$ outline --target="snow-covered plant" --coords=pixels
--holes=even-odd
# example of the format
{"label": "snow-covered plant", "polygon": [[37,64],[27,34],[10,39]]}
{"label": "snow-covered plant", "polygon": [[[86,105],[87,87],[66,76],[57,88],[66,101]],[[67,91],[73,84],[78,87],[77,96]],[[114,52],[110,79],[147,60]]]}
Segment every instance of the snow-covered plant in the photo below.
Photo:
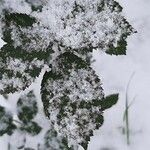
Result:
{"label": "snow-covered plant", "polygon": [[[51,127],[45,138],[50,140],[46,142],[49,147],[44,149],[53,149],[50,145],[57,145],[56,150],[70,148],[75,149],[80,145],[87,150],[88,142],[93,134],[93,130],[97,129],[103,124],[103,111],[117,102],[118,95],[117,94],[106,97],[105,99],[101,81],[91,66],[92,50],[98,50],[103,51],[109,54],[121,55],[126,53],[126,39],[131,33],[135,32],[131,25],[126,20],[122,15],[122,8],[115,0],[44,0],[0,0],[0,35],[6,44],[0,49],[0,94],[6,94],[21,91],[30,86],[39,75],[44,66],[48,68],[44,74],[41,86],[41,95],[45,113],[48,118]],[[34,122],[32,120],[37,112],[36,101],[28,101],[28,97],[32,96],[32,92],[25,98],[20,98],[17,104],[19,113],[18,118],[26,125],[21,128],[28,132],[32,128],[34,133],[34,128],[38,129],[39,133],[41,128]],[[1,115],[4,120],[6,119],[12,122],[9,116],[6,118]],[[5,109],[1,108],[3,115],[5,113]],[[57,139],[55,144],[53,138]],[[60,143],[59,147],[56,143]],[[6,133],[4,129],[3,134]],[[67,147],[63,148],[63,145]],[[4,127],[9,128],[9,126]]]}
{"label": "snow-covered plant", "polygon": [[[37,115],[38,111],[37,105],[36,98],[32,90],[26,95],[22,95],[19,99],[17,103],[17,115],[18,120],[16,120],[13,118],[13,114],[8,110],[5,108],[1,106],[0,107],[0,134],[1,136],[7,133],[13,140],[11,141],[11,144],[9,144],[10,149],[23,149],[25,145],[27,136],[27,134],[34,136],[40,133],[42,129],[42,128],[37,122],[33,121],[34,117]],[[18,135],[19,139],[18,140],[14,140],[15,139],[16,139]],[[16,143],[15,141],[16,141],[18,142]]]}
{"label": "snow-covered plant", "polygon": [[7,133],[9,135],[11,135],[13,130],[17,127],[13,124],[13,121],[12,116],[10,112],[6,111],[4,107],[0,106],[0,136],[1,136]]}

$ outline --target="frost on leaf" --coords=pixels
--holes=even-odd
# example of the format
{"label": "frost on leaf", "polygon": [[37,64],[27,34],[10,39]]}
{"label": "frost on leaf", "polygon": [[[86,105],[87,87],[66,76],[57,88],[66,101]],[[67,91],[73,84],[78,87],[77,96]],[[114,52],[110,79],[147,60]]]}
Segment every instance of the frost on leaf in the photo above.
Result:
{"label": "frost on leaf", "polygon": [[2,20],[3,24],[2,29],[2,38],[7,44],[3,46],[0,50],[0,94],[4,94],[13,93],[17,91],[23,90],[30,85],[34,80],[40,73],[45,63],[46,63],[51,52],[51,50],[47,39],[44,38],[47,31],[42,28],[43,27],[39,27],[35,24],[35,18],[25,14],[11,13],[7,12],[4,12]]}
{"label": "frost on leaf", "polygon": [[94,49],[102,50],[110,54],[115,54],[117,55],[126,53],[126,45],[127,47],[126,38],[135,31],[122,15],[122,8],[116,1],[112,0],[48,0],[44,1],[40,0],[4,0],[0,4],[0,10],[1,14],[0,19],[1,22],[0,27],[1,27],[0,31],[2,38],[7,44],[0,49],[0,94],[13,93],[17,91],[23,90],[30,85],[39,74],[45,64],[50,65],[57,56],[67,51],[75,53],[82,58]]}
{"label": "frost on leaf", "polygon": [[[22,94],[17,103],[16,109],[18,113],[17,114],[17,120],[14,120],[14,121],[16,125],[16,129],[10,137],[10,150],[22,149],[26,149],[26,145],[28,142],[29,141],[36,145],[39,142],[35,143],[34,138],[38,141],[36,136],[40,134],[43,128],[40,124],[40,122],[36,121],[35,117],[37,116],[35,115],[39,115],[36,99],[35,95],[34,95],[33,91],[30,91],[26,94]],[[40,141],[40,143],[42,138],[43,138],[41,135]],[[19,139],[16,139],[16,137],[19,137]]]}
{"label": "frost on leaf", "polygon": [[33,92],[34,91],[30,91],[27,95],[22,95],[19,99],[17,103],[18,118],[24,123],[27,123],[33,119],[36,115],[38,111],[37,105],[36,98]]}
{"label": "frost on leaf", "polygon": [[44,143],[43,148],[39,149],[42,150],[49,150],[47,149],[52,150],[74,150],[73,147],[69,147],[68,144],[67,138],[61,136],[57,134],[57,133],[53,128],[49,130],[48,130],[45,135],[44,138]]}
{"label": "frost on leaf", "polygon": [[34,95],[33,91],[30,91],[30,92],[26,94],[21,96],[18,101],[17,104],[18,117],[22,123],[21,124],[20,130],[24,132],[26,132],[32,135],[33,136],[34,136],[40,133],[41,129],[42,129],[36,122],[32,121],[37,114],[38,113],[38,109],[35,95]]}
{"label": "frost on leaf", "polygon": [[11,135],[14,129],[16,128],[14,124],[13,123],[13,119],[10,113],[6,111],[4,107],[0,106],[0,136],[2,136],[7,133],[9,135]]}
{"label": "frost on leaf", "polygon": [[75,55],[71,53],[64,53],[57,58],[55,63],[50,72],[46,72],[43,78],[41,91],[44,108],[46,114],[49,118],[52,125],[53,124],[56,131],[62,135],[68,138],[69,142],[73,140],[78,144],[82,145],[86,149],[91,136],[93,135],[93,130],[98,129],[102,125],[103,121],[103,113],[101,109],[101,103],[96,103],[102,101],[104,96],[103,91],[100,80],[93,70],[89,66],[89,65],[80,58]]}
{"label": "frost on leaf", "polygon": [[82,53],[83,50],[86,50],[86,52],[91,52],[94,48],[98,48],[101,50],[105,51],[110,54],[125,54],[126,46],[126,40],[127,36],[134,32],[132,27],[126,20],[122,15],[122,8],[116,1],[112,0],[65,0],[67,1],[61,0],[50,0],[43,8],[41,13],[35,13],[35,15],[45,27],[46,26],[49,28],[52,35],[54,35],[54,41],[58,41],[60,43],[65,47],[69,48],[71,50],[73,49],[79,53]]}
{"label": "frost on leaf", "polygon": [[28,133],[33,136],[34,136],[40,133],[40,132],[42,128],[38,125],[39,124],[35,122],[31,122],[31,121],[27,123],[22,126],[21,126],[20,130]]}

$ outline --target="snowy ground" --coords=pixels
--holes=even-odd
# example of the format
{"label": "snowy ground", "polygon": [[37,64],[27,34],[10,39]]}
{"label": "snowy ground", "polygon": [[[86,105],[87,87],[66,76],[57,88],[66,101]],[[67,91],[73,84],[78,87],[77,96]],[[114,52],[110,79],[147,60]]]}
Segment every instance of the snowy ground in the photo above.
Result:
{"label": "snowy ground", "polygon": [[[105,120],[104,124],[99,131],[96,131],[94,136],[90,142],[88,150],[149,150],[150,144],[150,116],[149,118],[150,110],[150,73],[150,36],[150,0],[118,0],[124,9],[124,14],[128,20],[138,32],[138,33],[128,38],[128,48],[126,56],[113,56],[107,55],[103,53],[94,52],[94,56],[96,60],[93,66],[103,81],[103,86],[106,94],[115,93],[120,92],[120,98],[118,104],[111,109],[105,112],[104,116]],[[126,137],[121,130],[124,125],[123,119],[123,115],[125,108],[125,94],[126,86],[133,72],[135,72],[130,85],[128,95],[129,93],[129,101],[132,101],[136,95],[136,99],[129,109],[130,141],[131,142],[130,146],[127,146],[126,141]],[[0,140],[0,149],[5,150],[6,145],[5,141],[7,138],[5,137]]]}
{"label": "snowy ground", "polygon": [[[100,54],[96,52],[94,54],[96,61],[94,67],[99,75],[101,75],[104,84],[104,88],[105,92],[109,94],[115,92],[119,91],[120,97],[118,104],[104,114],[105,121],[104,124],[100,130],[96,132],[89,146],[89,150],[149,150],[150,144],[150,116],[149,118],[150,111],[149,106],[150,108],[150,47],[150,0],[118,0],[124,9],[124,13],[128,20],[138,32],[138,33],[132,36],[128,40],[128,48],[126,56],[110,56],[103,53]],[[135,100],[129,109],[129,113],[130,137],[131,146],[127,146],[126,141],[126,136],[122,134],[121,129],[124,125],[123,120],[123,115],[125,108],[125,92],[127,84],[133,72],[135,72],[128,90],[129,99],[130,103],[136,95]]]}

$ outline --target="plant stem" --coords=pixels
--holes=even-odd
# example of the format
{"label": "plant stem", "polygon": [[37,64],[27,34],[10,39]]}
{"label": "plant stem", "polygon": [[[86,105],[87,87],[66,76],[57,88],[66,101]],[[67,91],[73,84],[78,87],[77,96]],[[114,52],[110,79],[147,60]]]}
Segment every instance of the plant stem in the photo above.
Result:
{"label": "plant stem", "polygon": [[129,123],[129,107],[128,96],[128,92],[131,81],[135,73],[134,71],[131,76],[127,85],[126,91],[126,95],[125,108],[125,119],[124,117],[125,120],[126,128],[125,132],[126,131],[127,146],[128,145],[130,145],[130,136]]}
{"label": "plant stem", "polygon": [[[126,134],[127,138],[126,136],[127,140],[127,145],[131,144],[130,143],[130,139],[129,126],[129,117],[128,108],[125,112],[126,118]],[[128,106],[128,102],[126,100],[126,108]]]}
{"label": "plant stem", "polygon": [[8,150],[10,150],[11,146],[10,148],[10,143],[8,143]]}

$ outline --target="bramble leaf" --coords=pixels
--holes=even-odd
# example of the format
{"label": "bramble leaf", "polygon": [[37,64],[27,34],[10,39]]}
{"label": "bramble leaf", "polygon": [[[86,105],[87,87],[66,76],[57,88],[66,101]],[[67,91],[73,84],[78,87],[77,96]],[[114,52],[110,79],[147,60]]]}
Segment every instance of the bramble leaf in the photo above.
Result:
{"label": "bramble leaf", "polygon": [[83,146],[86,149],[91,136],[93,135],[93,130],[97,129],[101,126],[103,122],[103,118],[101,109],[101,105],[97,105],[93,104],[94,99],[100,102],[103,101],[103,91],[101,86],[101,82],[100,80],[93,70],[89,67],[87,63],[80,58],[73,54],[69,53],[64,53],[56,59],[56,61],[50,72],[46,72],[43,78],[41,89],[42,99],[44,107],[45,113],[49,118],[51,123],[54,125],[54,129],[59,133],[64,136],[68,137],[68,140],[73,139],[79,144]]}
{"label": "bramble leaf", "polygon": [[74,149],[72,148],[74,147],[69,147],[68,144],[67,138],[61,136],[57,134],[57,132],[53,129],[51,129],[47,131],[44,137],[44,149],[57,150],[76,150]]}
{"label": "bramble leaf", "polygon": [[104,98],[104,100],[101,104],[101,109],[104,110],[109,109],[110,108],[118,102],[118,94],[111,94],[113,95],[108,95],[108,96]]}
{"label": "bramble leaf", "polygon": [[13,123],[13,119],[11,114],[10,113],[6,111],[4,107],[0,106],[0,136],[3,136],[5,134],[11,135],[12,134],[14,129],[16,129],[16,127]]}
{"label": "bramble leaf", "polygon": [[39,123],[33,122],[27,122],[29,123],[25,124],[22,126],[20,128],[21,131],[24,131],[32,135],[33,136],[37,135],[38,134],[39,134],[42,129],[38,124]]}
{"label": "bramble leaf", "polygon": [[31,121],[36,115],[38,111],[38,109],[35,95],[34,95],[33,91],[30,91],[28,94],[24,95],[21,96],[18,101],[17,104],[18,117],[23,123],[27,123]]}
{"label": "bramble leaf", "polygon": [[[41,71],[41,70],[47,62],[50,55],[53,52],[50,47],[51,43],[49,46],[49,41],[45,41],[45,35],[43,40],[44,28],[39,26],[38,27],[36,20],[31,16],[25,14],[13,13],[6,12],[3,14],[2,21],[3,22],[2,31],[3,36],[2,39],[6,42],[7,42],[0,50],[0,84],[0,94],[4,94],[13,93],[22,90],[26,89],[34,81],[36,77],[38,77]],[[44,47],[42,45],[45,43]],[[47,30],[44,31],[47,32]]]}

